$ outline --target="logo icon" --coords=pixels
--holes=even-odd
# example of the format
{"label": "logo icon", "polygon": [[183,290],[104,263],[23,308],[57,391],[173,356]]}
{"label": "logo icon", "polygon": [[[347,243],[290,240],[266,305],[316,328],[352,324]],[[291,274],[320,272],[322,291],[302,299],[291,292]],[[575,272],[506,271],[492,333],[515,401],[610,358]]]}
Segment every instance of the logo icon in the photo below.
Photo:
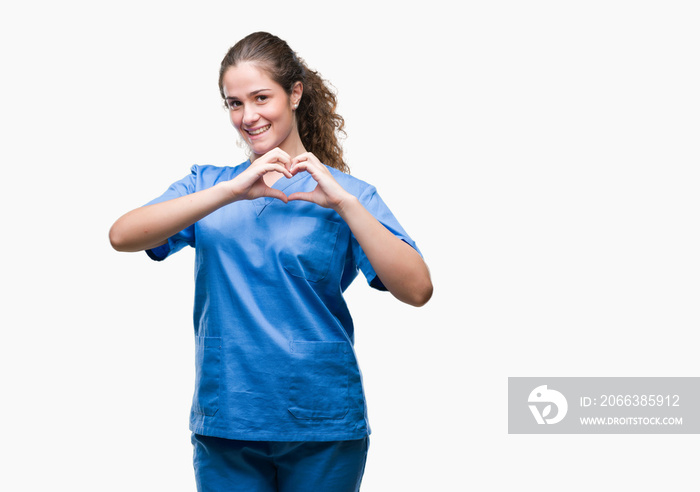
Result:
{"label": "logo icon", "polygon": [[[568,410],[568,404],[566,398],[559,392],[555,390],[547,388],[547,385],[542,385],[534,389],[528,397],[529,407],[538,424],[555,424],[561,421],[565,416]],[[553,404],[556,408],[556,413],[551,417]]]}

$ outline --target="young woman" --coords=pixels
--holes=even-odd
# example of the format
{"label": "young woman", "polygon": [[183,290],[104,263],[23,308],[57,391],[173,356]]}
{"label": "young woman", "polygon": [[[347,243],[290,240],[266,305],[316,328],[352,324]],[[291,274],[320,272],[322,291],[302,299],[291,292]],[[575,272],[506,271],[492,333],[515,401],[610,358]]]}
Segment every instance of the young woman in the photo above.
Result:
{"label": "young woman", "polygon": [[171,185],[162,196],[118,219],[110,230],[110,241],[117,251],[145,251],[152,259],[161,261],[187,244],[196,248],[195,324],[196,384],[190,420],[198,490],[293,491],[358,491],[367,454],[369,428],[360,372],[353,350],[354,327],[342,294],[361,269],[372,288],[389,291],[399,300],[417,306],[425,304],[433,294],[429,272],[416,247],[371,185],[348,175],[336,133],[343,130],[343,118],[335,113],[336,99],[319,75],[304,64],[284,41],[268,33],[252,33],[230,49],[220,65],[219,88],[232,123],[250,149],[250,159],[237,167],[194,166],[190,175]]}

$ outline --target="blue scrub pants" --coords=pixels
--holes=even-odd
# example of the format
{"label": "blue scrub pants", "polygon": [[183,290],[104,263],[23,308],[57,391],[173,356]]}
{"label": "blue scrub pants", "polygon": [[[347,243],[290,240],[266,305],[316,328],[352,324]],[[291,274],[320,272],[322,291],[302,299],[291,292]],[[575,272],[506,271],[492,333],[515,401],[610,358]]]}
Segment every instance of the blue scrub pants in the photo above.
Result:
{"label": "blue scrub pants", "polygon": [[364,471],[370,438],[357,440],[325,442],[294,442],[242,441],[192,434],[196,483],[198,492],[227,492],[231,491],[258,492],[358,492]]}

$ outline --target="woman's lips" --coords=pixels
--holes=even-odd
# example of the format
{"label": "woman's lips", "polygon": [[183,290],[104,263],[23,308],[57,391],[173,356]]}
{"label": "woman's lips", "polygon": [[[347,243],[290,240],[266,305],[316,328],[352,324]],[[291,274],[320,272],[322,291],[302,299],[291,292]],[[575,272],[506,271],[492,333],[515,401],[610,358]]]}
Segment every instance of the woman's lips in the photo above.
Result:
{"label": "woman's lips", "polygon": [[250,130],[246,129],[245,131],[251,136],[256,136],[260,135],[270,129],[271,125],[269,124],[252,130]]}

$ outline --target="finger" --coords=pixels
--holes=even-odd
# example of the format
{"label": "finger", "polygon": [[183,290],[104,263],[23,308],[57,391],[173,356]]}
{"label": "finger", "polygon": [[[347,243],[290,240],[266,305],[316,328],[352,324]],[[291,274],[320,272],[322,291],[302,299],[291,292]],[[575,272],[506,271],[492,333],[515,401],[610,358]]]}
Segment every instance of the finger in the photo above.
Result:
{"label": "finger", "polygon": [[276,171],[281,173],[287,177],[287,178],[291,178],[293,176],[289,169],[285,166],[280,164],[274,164],[270,170],[271,171]]}
{"label": "finger", "polygon": [[314,166],[312,162],[304,159],[305,160],[301,160],[294,162],[293,160],[290,170],[293,174],[297,174],[298,172],[305,171],[309,172],[312,176],[318,174],[318,168]]}
{"label": "finger", "polygon": [[286,158],[290,158],[289,154],[280,148],[279,147],[275,147],[260,157],[263,158],[274,158],[279,157]]}
{"label": "finger", "polygon": [[281,173],[287,177],[287,178],[291,178],[292,176],[291,172],[283,165],[279,163],[275,162],[273,163],[266,163],[258,165],[258,175],[261,176],[270,172],[277,172]]}
{"label": "finger", "polygon": [[290,201],[294,201],[296,200],[312,202],[312,203],[316,203],[313,192],[294,192],[286,198]]}
{"label": "finger", "polygon": [[312,153],[308,152],[307,152],[297,156],[292,159],[292,165],[295,165],[296,163],[303,162],[311,163],[316,164],[314,163],[319,162]]}
{"label": "finger", "polygon": [[285,193],[277,189],[273,188],[268,188],[265,193],[265,196],[281,200],[285,203],[289,203],[288,202],[289,199]]}
{"label": "finger", "polygon": [[295,163],[303,160],[307,160],[308,158],[308,153],[303,153],[296,156],[292,159],[292,162]]}
{"label": "finger", "polygon": [[274,148],[262,156],[254,160],[252,164],[256,166],[263,166],[269,164],[274,164],[276,163],[281,165],[288,169],[291,167],[291,157],[284,151],[278,148]]}
{"label": "finger", "polygon": [[315,160],[320,162],[318,158],[316,157],[314,153],[310,152],[305,152],[303,153],[298,155],[297,158],[302,159],[311,160]]}
{"label": "finger", "polygon": [[276,153],[273,148],[273,151],[271,151],[259,158],[254,161],[254,165],[262,165],[278,163],[288,168],[291,166],[292,159],[285,152],[278,149]]}
{"label": "finger", "polygon": [[281,156],[275,161],[280,164],[287,169],[291,169],[292,165],[292,159],[287,155],[283,155],[285,156]]}
{"label": "finger", "polygon": [[301,171],[307,170],[303,162],[296,161],[296,157],[292,162],[290,168],[290,170],[294,175]]}
{"label": "finger", "polygon": [[275,161],[280,163],[288,169],[292,167],[292,158],[288,153],[281,149],[277,147],[267,154],[272,154],[273,162]]}

